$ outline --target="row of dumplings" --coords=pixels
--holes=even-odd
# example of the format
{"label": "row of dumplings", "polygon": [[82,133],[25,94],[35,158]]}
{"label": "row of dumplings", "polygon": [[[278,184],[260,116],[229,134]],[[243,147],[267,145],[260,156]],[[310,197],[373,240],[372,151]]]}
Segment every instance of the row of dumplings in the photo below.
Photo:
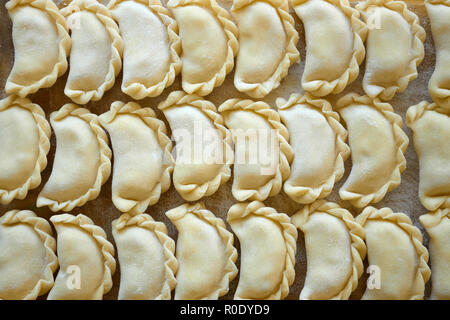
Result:
{"label": "row of dumplings", "polygon": [[[51,0],[10,0],[6,5],[13,22],[13,39],[15,51],[15,60],[5,88],[6,92],[24,97],[44,87],[50,87],[67,69],[67,56],[70,51],[70,70],[64,93],[79,105],[101,99],[105,91],[111,88],[123,65],[122,91],[135,99],[157,96],[174,81],[181,70],[183,90],[191,94],[206,95],[222,84],[226,76],[234,68],[234,58],[237,54],[234,84],[237,89],[255,98],[261,98],[279,86],[281,79],[287,75],[289,67],[301,59],[296,46],[299,39],[289,8],[288,0],[234,0],[231,12],[238,26],[232,20],[230,14],[213,0],[169,0],[168,5],[172,13],[161,5],[160,0],[111,0],[107,8],[95,0],[74,0],[60,11]],[[417,77],[417,66],[423,61],[425,32],[415,14],[409,10],[403,1],[387,0],[366,0],[352,8],[347,0],[292,0],[292,6],[305,27],[307,51],[302,83],[303,89],[318,97],[342,92],[347,85],[356,79],[359,73],[359,66],[367,55],[363,87],[368,97],[389,100],[398,92],[404,91],[410,81]],[[444,108],[450,108],[449,72],[446,68],[450,55],[446,39],[450,24],[450,7],[447,0],[427,0],[426,5],[430,18],[437,55],[436,67],[429,83],[429,91],[434,101]],[[68,23],[71,28],[71,38],[68,33]]]}
{"label": "row of dumplings", "polygon": [[[241,253],[239,281],[234,295],[234,299],[284,299],[295,279],[295,264],[297,228],[304,233],[307,258],[306,279],[299,298],[309,300],[348,299],[357,286],[364,269],[363,262],[367,254],[372,275],[362,299],[398,300],[423,299],[425,287],[431,273],[428,263],[428,250],[423,246],[421,232],[404,213],[395,213],[389,208],[366,207],[355,219],[351,213],[334,203],[320,200],[304,207],[291,218],[257,201],[235,204],[229,209],[227,220],[239,240]],[[229,292],[229,284],[238,274],[236,263],[238,254],[234,244],[234,235],[226,229],[224,221],[216,216],[201,203],[183,205],[165,212],[178,231],[175,257],[175,242],[168,236],[165,224],[154,220],[147,214],[130,215],[125,213],[112,222],[112,232],[117,247],[120,266],[120,284],[118,299],[171,299],[171,291],[175,289],[174,298],[178,300],[217,299]],[[112,276],[115,271],[114,247],[106,238],[105,232],[86,216],[66,214],[52,216],[50,220],[57,230],[57,257],[55,253],[56,242],[52,235],[50,224],[30,211],[12,210],[0,217],[0,299],[33,299],[48,292],[48,299],[101,299],[112,288]],[[448,208],[424,215],[420,219],[430,236],[430,249],[433,273],[431,299],[450,299],[449,254],[450,212]],[[52,275],[60,267],[55,281]]]}
{"label": "row of dumplings", "polygon": [[[56,138],[56,149],[52,173],[37,199],[37,207],[49,206],[52,211],[70,211],[97,197],[102,186],[110,176],[112,154],[104,127],[110,136],[114,153],[114,166],[112,184],[112,202],[123,213],[142,213],[150,206],[158,202],[160,195],[170,187],[172,171],[175,189],[186,201],[196,201],[217,191],[231,176],[231,166],[234,162],[232,193],[237,201],[264,200],[279,193],[282,187],[287,195],[298,203],[307,204],[328,196],[336,183],[344,175],[344,162],[351,153],[352,168],[349,176],[339,192],[341,199],[348,200],[357,208],[381,201],[388,192],[399,186],[406,163],[404,155],[409,140],[402,129],[402,120],[388,103],[351,93],[340,99],[336,104],[337,113],[328,101],[310,96],[294,94],[287,100],[277,99],[278,112],[262,101],[231,99],[224,102],[217,110],[214,104],[198,96],[178,91],[170,94],[167,99],[158,105],[168,121],[176,147],[174,153],[165,123],[158,119],[151,108],[143,108],[134,102],[114,102],[108,112],[98,116],[74,104],[67,104],[49,116]],[[11,96],[0,101],[0,143],[1,149],[0,204],[8,204],[14,199],[24,199],[28,191],[39,186],[41,182],[41,172],[46,167],[49,148],[50,127],[41,108],[26,98]],[[449,110],[423,102],[408,109],[407,124],[413,129],[415,146],[420,165],[419,197],[423,205],[430,211],[450,207],[450,125]],[[257,136],[256,145],[249,142],[250,132]]]}
{"label": "row of dumplings", "polygon": [[[389,103],[351,93],[341,98],[336,104],[335,111],[327,100],[306,95],[292,94],[288,100],[277,99],[278,112],[262,101],[231,99],[224,102],[217,110],[214,104],[198,96],[176,91],[158,105],[168,121],[176,147],[174,151],[165,123],[158,119],[151,108],[143,108],[134,102],[114,102],[108,112],[98,116],[74,104],[67,104],[49,116],[56,138],[56,149],[52,173],[37,198],[37,207],[49,206],[52,211],[70,211],[97,197],[102,186],[110,176],[112,154],[104,127],[110,136],[114,153],[114,166],[112,182],[112,202],[123,213],[142,213],[150,206],[158,202],[161,194],[170,188],[172,171],[174,187],[186,201],[196,201],[217,191],[231,176],[231,167],[234,162],[232,193],[237,201],[264,200],[279,193],[282,188],[289,197],[298,203],[307,204],[328,196],[336,183],[344,174],[344,162],[351,154],[352,168],[349,176],[339,191],[340,197],[359,208],[381,201],[387,193],[400,185],[402,172],[407,168],[404,153],[409,141],[402,129],[402,120]],[[26,98],[11,96],[0,101],[0,161],[2,168],[0,176],[0,204],[8,204],[14,199],[24,199],[28,191],[39,186],[41,182],[41,172],[46,166],[49,149],[50,127],[41,108]],[[408,126],[414,131],[414,141],[420,164],[419,197],[424,207],[431,211],[450,207],[450,125],[449,110],[423,102],[409,108],[406,116]]]}

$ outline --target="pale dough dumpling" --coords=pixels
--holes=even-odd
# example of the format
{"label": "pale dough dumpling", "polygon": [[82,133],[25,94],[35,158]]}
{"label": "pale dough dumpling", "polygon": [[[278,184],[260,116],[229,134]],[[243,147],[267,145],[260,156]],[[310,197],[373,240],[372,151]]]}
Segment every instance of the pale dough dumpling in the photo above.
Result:
{"label": "pale dough dumpling", "polygon": [[231,134],[224,124],[222,116],[218,113],[214,104],[196,95],[190,95],[180,91],[171,93],[166,100],[159,104],[158,108],[163,111],[169,123],[176,146],[176,157],[173,175],[173,184],[180,195],[187,201],[195,201],[205,196],[211,195],[217,191],[220,185],[228,181],[231,175],[230,167],[234,159]]}
{"label": "pale dough dumpling", "polygon": [[48,292],[52,287],[54,283],[54,279],[53,274],[58,267],[58,261],[55,253],[56,247],[56,242],[52,235],[51,225],[44,219],[37,216],[34,212],[27,210],[22,211],[18,210],[12,210],[0,217],[0,300],[32,300]]}
{"label": "pale dough dumpling", "polygon": [[183,90],[190,94],[194,93],[202,96],[210,94],[214,88],[222,84],[227,74],[233,69],[234,63],[234,57],[237,53],[239,46],[237,39],[238,31],[227,10],[219,6],[215,0],[169,0],[167,4],[172,11],[179,26],[182,49],[181,60],[182,58],[182,84]]}
{"label": "pale dough dumpling", "polygon": [[450,300],[450,211],[449,207],[444,209],[439,209],[434,212],[420,216],[420,220],[430,237],[429,248],[431,262],[432,274],[431,278],[432,286],[431,299]]}
{"label": "pale dough dumpling", "polygon": [[436,50],[436,62],[435,69],[430,79],[428,87],[430,95],[434,101],[443,108],[450,109],[450,74],[448,71],[450,63],[450,43],[449,39],[450,27],[450,1],[446,0],[425,0],[425,6],[430,19],[432,34]]}
{"label": "pale dough dumpling", "polygon": [[227,293],[229,289],[229,284],[235,277],[238,271],[235,265],[237,257],[237,252],[233,245],[234,239],[232,234],[227,230],[224,222],[210,211],[206,209],[203,203],[184,204],[165,213],[178,230],[178,238],[176,248],[176,255],[179,265],[177,276],[177,283],[174,300],[216,300]]}
{"label": "pale dough dumpling", "polygon": [[112,184],[112,200],[117,209],[126,213],[143,213],[149,205],[157,203],[162,193],[168,190],[171,182],[170,178],[173,168],[172,143],[167,134],[167,130],[164,122],[158,119],[151,108],[141,108],[138,104],[133,102],[125,103],[118,101],[111,104],[111,110],[99,116],[100,122],[110,135],[114,156],[114,164]]}
{"label": "pale dough dumpling", "polygon": [[135,216],[124,214],[112,222],[112,232],[117,247],[121,278],[118,296],[118,300],[170,300],[172,291],[176,285],[175,275],[178,268],[178,264],[174,255],[175,247],[175,243],[167,234],[167,229],[164,223],[154,221],[148,214],[139,214]]}
{"label": "pale dough dumpling", "polygon": [[292,160],[293,151],[288,143],[289,135],[287,130],[281,122],[279,114],[263,101],[255,102],[251,100],[229,99],[222,104],[219,108],[226,125],[231,131],[235,147],[234,174],[232,190],[232,194],[238,201],[253,200],[262,201],[279,193],[283,182],[290,174],[289,164]]}
{"label": "pale dough dumpling", "polygon": [[331,192],[335,183],[341,179],[344,173],[344,162],[350,154],[350,148],[346,145],[347,131],[339,122],[339,114],[333,111],[330,103],[325,100],[316,98],[308,94],[302,95],[292,94],[287,101],[281,98],[277,99],[278,111],[283,122],[289,130],[290,142],[294,153],[294,157],[292,162],[290,176],[284,184],[284,191],[293,200],[300,203],[313,203],[316,199],[327,197]]}
{"label": "pale dough dumpling", "polygon": [[73,0],[69,5],[60,11],[66,18],[71,30],[72,47],[70,57],[70,69],[64,93],[76,103],[85,104],[91,101],[97,101],[101,99],[106,91],[114,86],[115,78],[121,70],[122,64],[121,58],[123,49],[123,45],[119,30],[108,9],[96,0]]}
{"label": "pale dough dumpling", "polygon": [[366,246],[364,242],[364,230],[354,219],[352,214],[335,203],[320,200],[302,208],[301,210],[291,217],[291,222],[304,233],[307,258],[307,270],[305,283],[300,295],[300,300],[327,300],[331,299],[342,300],[347,300],[358,285],[358,281],[364,270],[363,263],[366,253]]}
{"label": "pale dough dumpling", "polygon": [[290,219],[286,214],[280,213],[258,201],[254,201],[250,203],[241,203],[233,205],[229,210],[227,220],[233,231],[239,237],[241,257],[239,282],[233,299],[280,300],[288,295],[290,287],[294,281],[295,275],[294,265],[295,261],[297,233],[295,226],[290,223]]}
{"label": "pale dough dumpling", "polygon": [[359,19],[360,15],[358,11],[352,8],[347,0],[290,0],[298,17],[302,20],[305,30],[306,43],[307,47],[305,66],[302,78],[302,86],[304,90],[320,97],[332,93],[336,94],[342,92],[347,85],[355,80],[359,73],[359,67],[365,56],[364,42],[367,31],[365,24]]}
{"label": "pale dough dumpling", "polygon": [[294,20],[289,13],[289,5],[288,0],[234,0],[231,12],[236,20],[239,31],[239,50],[237,58],[234,82],[236,89],[255,98],[260,98],[266,95],[279,86],[282,79],[287,75],[289,67],[300,60],[300,56],[296,46],[299,39]]}
{"label": "pale dough dumpling", "polygon": [[341,199],[348,200],[356,207],[362,207],[381,201],[387,193],[400,185],[401,179],[401,173],[406,169],[406,162],[404,154],[409,142],[408,138],[402,129],[402,118],[394,112],[390,104],[381,102],[378,98],[372,99],[367,96],[360,96],[354,93],[350,93],[339,100],[336,105],[346,125],[349,135],[349,143],[351,151],[352,168],[349,176],[339,192]]}
{"label": "pale dough dumpling", "polygon": [[450,133],[450,109],[440,107],[434,103],[431,104],[425,101],[409,108],[406,115],[406,123],[413,131],[413,137],[415,149],[419,159],[420,170],[419,191],[419,197],[423,206],[432,211],[442,207],[450,207],[450,145],[449,141]]}
{"label": "pale dough dumpling", "polygon": [[164,89],[173,83],[182,66],[180,57],[181,51],[181,43],[178,33],[178,25],[168,10],[162,6],[160,0],[114,0],[107,4],[114,18],[118,22],[120,31],[124,44],[124,51],[122,91],[135,99],[141,99],[160,95]]}
{"label": "pale dough dumpling", "polygon": [[37,198],[37,207],[49,206],[52,211],[70,211],[76,207],[84,205],[87,201],[95,199],[99,195],[101,187],[110,176],[111,168],[111,151],[108,145],[108,137],[101,127],[97,116],[85,109],[73,104],[66,104],[59,111],[53,112],[50,116],[50,121],[56,136],[56,149],[52,172],[49,179]]}
{"label": "pale dough dumpling", "polygon": [[82,214],[76,216],[69,214],[53,215],[50,220],[53,224],[57,232],[57,253],[60,266],[54,285],[48,296],[48,300],[102,300],[104,294],[108,293],[112,287],[112,277],[116,268],[116,262],[114,258],[114,247],[107,239],[106,234],[102,228],[98,226],[88,217]]}
{"label": "pale dough dumpling", "polygon": [[41,88],[46,88],[50,87],[55,83],[57,78],[66,72],[68,64],[67,57],[71,48],[71,41],[68,32],[68,28],[65,20],[58,8],[52,0],[10,0],[5,5],[11,18],[13,24],[12,31],[12,37],[14,48],[14,64],[6,83],[5,88],[6,93],[13,94],[24,97],[37,91]]}
{"label": "pale dough dumpling", "polygon": [[372,285],[367,287],[362,299],[367,300],[422,300],[424,296],[425,284],[428,280],[431,272],[427,264],[428,260],[428,252],[422,243],[422,235],[419,229],[413,225],[409,217],[403,213],[395,213],[389,208],[377,209],[370,206],[365,208],[361,214],[355,220],[365,229],[367,250],[369,266],[376,267],[368,281]]}
{"label": "pale dough dumpling", "polygon": [[368,0],[358,3],[357,7],[368,26],[368,31],[366,47],[366,63],[363,87],[367,95],[373,98],[378,97],[384,100],[391,100],[396,92],[404,92],[409,82],[417,77],[417,67],[422,61],[424,57],[424,49],[425,31],[420,25],[419,19],[416,14],[409,10],[405,2],[393,0]]}
{"label": "pale dough dumpling", "polygon": [[39,105],[33,103],[28,99],[15,96],[10,96],[0,101],[0,203],[4,205],[8,204],[15,199],[24,199],[27,195],[28,191],[39,186],[41,182],[41,173],[47,165],[47,157],[50,147],[49,139],[51,133],[50,126],[45,118],[45,114]]}

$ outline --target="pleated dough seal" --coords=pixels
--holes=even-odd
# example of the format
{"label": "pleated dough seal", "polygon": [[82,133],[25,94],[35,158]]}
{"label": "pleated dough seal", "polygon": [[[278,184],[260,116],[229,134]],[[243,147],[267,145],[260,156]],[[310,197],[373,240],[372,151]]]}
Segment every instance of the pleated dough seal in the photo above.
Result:
{"label": "pleated dough seal", "polygon": [[333,111],[330,103],[325,100],[316,98],[308,94],[302,95],[292,94],[287,101],[280,98],[276,101],[279,113],[283,122],[289,130],[290,140],[294,153],[290,176],[284,184],[284,191],[290,198],[299,203],[312,203],[317,199],[327,197],[331,192],[335,183],[341,179],[345,171],[344,162],[351,152],[345,141],[347,137],[347,131],[339,122],[339,114]]}
{"label": "pleated dough seal", "polygon": [[450,43],[448,40],[448,35],[450,31],[450,0],[426,0],[425,5],[429,18],[430,16],[431,29],[436,51],[436,62],[435,69],[430,79],[428,87],[430,95],[434,102],[435,102],[443,108],[450,109],[450,76],[448,70],[450,63]]}
{"label": "pleated dough seal", "polygon": [[56,82],[57,78],[65,73],[68,65],[67,58],[71,48],[71,40],[68,33],[68,28],[65,19],[60,13],[58,8],[52,0],[10,0],[5,5],[11,18],[13,24],[12,31],[12,36],[14,48],[14,65],[9,75],[5,87],[6,94],[13,94],[23,97],[36,92],[41,88],[47,88],[52,86]]}
{"label": "pleated dough seal", "polygon": [[366,206],[370,203],[376,203],[382,200],[386,194],[400,185],[401,179],[401,173],[406,169],[406,162],[404,154],[409,142],[407,135],[402,131],[402,118],[394,112],[390,104],[381,102],[378,98],[372,99],[367,96],[360,96],[354,93],[350,93],[339,100],[336,106],[345,122],[349,135],[349,143],[352,154],[352,168],[349,176],[339,192],[341,199],[348,200],[355,206],[360,208]]}
{"label": "pleated dough seal", "polygon": [[122,214],[120,217],[112,222],[112,231],[117,248],[121,274],[121,279],[118,297],[119,300],[170,300],[172,291],[176,285],[175,275],[178,268],[178,263],[174,255],[175,247],[175,242],[168,236],[166,227],[164,223],[154,221],[152,217],[146,214],[141,214],[134,216],[127,214]]}
{"label": "pleated dough seal", "polygon": [[297,15],[302,21],[304,25],[307,48],[304,72],[302,78],[302,88],[318,97],[325,96],[331,93],[336,94],[342,92],[346,86],[355,80],[359,73],[359,66],[364,59],[365,53],[364,41],[367,33],[367,27],[360,19],[359,11],[351,7],[348,0],[290,0]]}
{"label": "pleated dough seal", "polygon": [[420,220],[430,237],[429,249],[431,261],[432,275],[431,277],[432,285],[431,299],[450,300],[450,236],[450,209],[446,208],[420,216]]}
{"label": "pleated dough seal", "polygon": [[301,210],[291,217],[291,222],[304,233],[307,256],[307,270],[305,283],[300,295],[300,300],[347,300],[358,285],[358,281],[364,270],[363,261],[366,254],[365,236],[363,228],[357,223],[350,212],[335,203],[320,200],[302,208]]}
{"label": "pleated dough seal", "polygon": [[218,113],[214,104],[196,95],[190,95],[180,91],[175,91],[170,94],[167,99],[159,104],[158,108],[162,110],[169,123],[176,146],[176,157],[173,175],[173,184],[180,195],[187,201],[195,201],[205,196],[209,196],[217,191],[220,186],[231,178],[231,166],[234,159],[231,134],[224,124],[222,116]]}
{"label": "pleated dough seal", "polygon": [[50,126],[45,118],[45,114],[39,105],[33,103],[28,99],[15,96],[10,96],[0,101],[0,151],[0,193],[0,204],[6,205],[15,199],[24,199],[27,195],[28,191],[39,186],[41,182],[41,173],[47,165],[47,157],[50,147],[49,139],[51,133]]}
{"label": "pleated dough seal", "polygon": [[274,208],[266,207],[262,202],[254,201],[250,203],[239,203],[232,206],[228,212],[227,220],[239,240],[241,248],[241,255],[240,276],[234,299],[281,300],[289,294],[289,287],[293,284],[295,276],[294,266],[295,262],[297,231],[295,226],[291,224],[288,216],[282,213],[278,213]]}
{"label": "pleated dough seal", "polygon": [[79,214],[76,216],[69,214],[53,215],[50,219],[54,226],[57,232],[57,251],[60,267],[55,283],[48,296],[48,300],[102,300],[104,294],[108,293],[113,286],[112,277],[115,271],[116,263],[114,256],[114,246],[106,239],[106,234],[102,228],[94,224],[92,220],[83,214]]}
{"label": "pleated dough seal", "polygon": [[236,20],[239,31],[239,50],[237,58],[234,82],[236,89],[254,98],[259,98],[263,97],[279,86],[281,81],[288,73],[289,67],[300,60],[300,56],[296,46],[299,39],[294,20],[289,13],[289,5],[288,0],[234,0],[231,12]]}
{"label": "pleated dough seal", "polygon": [[391,100],[396,92],[403,92],[411,80],[417,78],[417,67],[422,61],[424,57],[424,42],[426,34],[420,23],[416,14],[409,10],[405,2],[392,0],[367,0],[359,3],[356,7],[368,25],[372,22],[374,26],[369,26],[366,47],[366,69],[363,81],[363,87],[366,94],[372,98],[378,97],[384,100]]}
{"label": "pleated dough seal", "polygon": [[430,277],[431,272],[427,264],[428,260],[428,252],[422,243],[422,235],[419,229],[413,225],[409,217],[403,213],[395,213],[389,208],[376,209],[370,206],[365,208],[361,214],[355,220],[365,229],[367,250],[369,265],[374,265],[379,268],[380,288],[366,289],[362,299],[367,300],[422,300],[424,295],[425,284]]}
{"label": "pleated dough seal", "polygon": [[178,238],[176,248],[176,255],[179,265],[177,276],[177,283],[174,300],[215,300],[229,292],[229,283],[236,277],[238,270],[235,265],[237,257],[237,251],[233,245],[234,240],[233,234],[228,231],[222,219],[218,218],[210,211],[206,209],[203,203],[184,204],[165,213],[178,230]]}
{"label": "pleated dough seal", "polygon": [[54,212],[62,210],[67,212],[76,207],[82,206],[88,201],[95,199],[99,195],[101,187],[110,176],[111,168],[111,157],[112,153],[108,145],[108,139],[107,135],[100,125],[97,115],[90,113],[87,109],[81,108],[74,104],[66,104],[59,111],[53,112],[50,116],[50,121],[55,133],[57,142],[55,156],[51,176],[37,198],[37,207],[48,206]]}
{"label": "pleated dough seal", "polygon": [[[279,114],[263,101],[255,102],[251,100],[229,99],[219,107],[219,111],[222,115],[226,125],[232,132],[235,147],[234,174],[232,194],[238,201],[257,200],[262,201],[279,193],[283,183],[289,176],[290,172],[289,165],[293,157],[293,152],[288,142],[289,134],[285,126],[281,123]],[[255,160],[252,155],[257,156]]]}
{"label": "pleated dough seal", "polygon": [[167,134],[167,130],[163,121],[159,120],[153,110],[149,108],[141,108],[139,104],[133,102],[125,103],[118,101],[112,103],[110,111],[99,116],[99,120],[104,128],[108,131],[111,139],[114,156],[114,166],[112,184],[112,200],[117,209],[123,212],[136,214],[144,212],[149,206],[158,202],[162,193],[169,189],[171,182],[171,173],[173,169],[172,143]]}
{"label": "pleated dough seal", "polygon": [[440,207],[450,208],[450,145],[448,139],[450,135],[450,109],[440,107],[434,103],[430,103],[423,101],[417,105],[410,107],[406,114],[406,123],[413,131],[414,146],[419,159],[420,173],[419,178],[419,197],[421,202],[424,207],[431,211],[438,209]]}
{"label": "pleated dough seal", "polygon": [[34,212],[27,210],[13,210],[4,214],[0,219],[0,300],[33,300],[49,291],[54,284],[54,279],[53,274],[58,267],[58,261],[55,253],[56,247],[56,242],[52,235],[51,225],[44,219],[37,216]]}
{"label": "pleated dough seal", "polygon": [[160,0],[113,0],[107,5],[116,21],[117,21],[124,44],[124,53],[122,91],[137,100],[147,97],[154,97],[159,95],[174,82],[177,74],[181,71],[182,63],[180,58],[181,50],[181,41],[178,35],[178,26],[170,12],[161,4]]}
{"label": "pleated dough seal", "polygon": [[190,94],[194,93],[203,96],[207,95],[212,92],[214,88],[220,86],[223,82],[226,76],[234,68],[234,58],[237,53],[239,48],[238,38],[238,30],[231,17],[228,11],[218,5],[215,0],[169,0],[167,5],[172,11],[178,24],[180,33],[182,52],[181,57],[183,66],[181,72],[183,90]]}
{"label": "pleated dough seal", "polygon": [[110,12],[105,6],[95,0],[73,0],[69,5],[60,11],[66,18],[71,29],[72,47],[70,57],[70,70],[64,92],[74,102],[80,104],[85,104],[91,101],[97,101],[101,99],[106,91],[112,88],[115,82],[115,78],[121,70],[122,64],[121,60],[123,49],[123,43],[119,33],[119,29]]}

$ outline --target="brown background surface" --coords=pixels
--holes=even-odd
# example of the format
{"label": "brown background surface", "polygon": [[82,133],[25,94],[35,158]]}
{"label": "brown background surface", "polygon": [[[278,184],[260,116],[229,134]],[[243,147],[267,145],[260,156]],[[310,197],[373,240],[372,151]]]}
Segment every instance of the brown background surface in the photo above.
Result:
{"label": "brown background surface", "polygon": [[[402,183],[398,188],[387,194],[384,200],[374,205],[378,208],[387,206],[398,212],[403,212],[410,216],[414,224],[421,229],[424,236],[424,243],[428,245],[428,238],[417,217],[427,212],[418,199],[418,184],[419,180],[418,159],[413,147],[411,130],[404,125],[404,129],[411,141],[406,151],[407,168],[402,175]],[[390,102],[397,113],[404,117],[409,106],[416,104],[423,100],[431,101],[427,89],[428,81],[434,69],[435,61],[435,52],[430,27],[429,19],[422,1],[409,1],[409,8],[418,15],[427,34],[425,44],[425,57],[418,69],[419,77],[412,81],[405,92],[396,95]],[[107,232],[109,241],[113,242],[111,231],[111,222],[121,214],[114,206],[111,200],[111,177],[103,186],[100,195],[96,200],[90,201],[82,207],[76,208],[70,213],[75,214],[82,213],[88,216]],[[288,76],[282,81],[280,87],[262,99],[274,107],[276,98],[281,97],[288,98],[290,94],[303,92],[300,81],[304,66],[305,54],[305,37],[302,23],[291,9],[300,38],[297,46],[301,56],[301,61],[290,68]],[[11,22],[4,6],[7,0],[1,0],[0,11],[0,89],[0,98],[5,98],[4,86],[8,75],[13,65],[14,53],[11,35]],[[30,191],[26,199],[13,201],[10,205],[0,205],[0,216],[11,209],[27,209],[35,211],[38,215],[47,219],[53,214],[47,207],[35,208],[37,196],[50,175],[55,151],[55,137],[52,133],[51,142],[51,149],[48,156],[48,164],[42,175],[42,183],[37,189]],[[68,73],[67,71],[51,88],[43,89],[28,97],[43,108],[48,120],[50,113],[72,101],[63,93]],[[164,214],[168,210],[185,202],[177,193],[172,185],[156,205],[148,208],[146,212],[167,225],[170,234],[176,241],[177,231]],[[209,210],[225,220],[227,212],[231,205],[237,202],[231,195],[232,178],[230,181],[221,187],[214,195],[201,199]],[[295,270],[296,276],[287,299],[297,299],[303,286],[306,272],[306,255],[303,236],[299,231]],[[126,102],[133,100],[121,91],[122,73],[120,73],[113,88],[106,93],[100,101],[88,103],[85,107],[98,115],[109,110],[110,104],[118,100]],[[230,72],[223,85],[215,89],[206,99],[211,100],[217,107],[228,98],[250,98],[245,94],[238,92],[233,85],[234,72]],[[263,203],[291,216],[303,206],[294,202],[282,191],[279,195],[268,199]],[[161,96],[137,101],[142,107],[150,107],[167,123],[163,115],[156,107],[159,102],[165,99],[170,92],[181,89],[180,74],[171,87],[165,89]],[[354,209],[348,202],[339,200],[338,191],[351,170],[351,159],[346,160],[346,174],[335,186],[333,192],[327,199],[338,203],[357,216],[361,210]],[[352,91],[363,94],[361,83],[364,72],[364,63],[363,61],[358,79],[337,96],[332,95],[327,97],[332,104],[341,96]],[[118,264],[113,278],[114,284],[113,289],[103,298],[116,300],[120,281],[120,268]],[[366,275],[364,273],[357,289],[352,295],[351,299],[359,299],[364,291]],[[240,274],[230,283],[230,292],[221,299],[232,299]],[[231,8],[232,0],[226,0],[218,2],[227,9]],[[60,7],[69,1],[56,0]],[[239,241],[235,236],[235,246],[239,251]],[[428,282],[426,293],[428,298],[430,290],[430,282]],[[236,265],[239,267],[239,258]],[[364,264],[367,268],[367,259]],[[103,0],[104,4],[109,0]]]}

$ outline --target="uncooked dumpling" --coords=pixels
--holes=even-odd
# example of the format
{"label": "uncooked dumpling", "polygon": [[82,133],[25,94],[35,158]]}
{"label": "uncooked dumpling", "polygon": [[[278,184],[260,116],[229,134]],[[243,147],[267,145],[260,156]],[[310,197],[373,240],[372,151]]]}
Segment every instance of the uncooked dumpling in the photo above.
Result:
{"label": "uncooked dumpling", "polygon": [[114,86],[115,78],[121,70],[122,64],[121,58],[123,49],[123,44],[120,36],[118,27],[113,19],[109,10],[103,5],[95,0],[73,0],[69,5],[60,11],[66,17],[71,31],[72,47],[70,57],[70,69],[64,93],[76,103],[81,104],[85,104],[92,100],[97,101],[101,99],[106,91]]}
{"label": "uncooked dumpling", "polygon": [[239,46],[237,39],[238,31],[227,10],[219,6],[215,0],[169,0],[167,4],[172,11],[179,26],[182,49],[181,59],[183,64],[181,73],[183,90],[190,94],[194,93],[203,96],[208,95],[216,87],[222,84],[227,74],[233,69],[234,63],[234,56],[237,54]]}
{"label": "uncooked dumpling", "polygon": [[41,88],[47,88],[52,86],[56,82],[57,78],[66,72],[68,64],[67,57],[71,48],[71,41],[68,32],[68,28],[65,20],[58,8],[52,0],[10,0],[5,5],[11,18],[13,24],[12,31],[12,37],[14,48],[14,65],[8,77],[5,87],[6,94],[15,94],[24,97],[37,91]]}
{"label": "uncooked dumpling", "polygon": [[50,147],[49,139],[51,133],[50,126],[45,118],[45,114],[39,105],[33,103],[28,99],[15,96],[10,96],[0,101],[0,186],[0,204],[8,204],[15,199],[24,199],[27,195],[29,190],[33,189],[39,186],[41,182],[41,173],[47,165],[47,157]]}
{"label": "uncooked dumpling", "polygon": [[119,210],[126,213],[143,213],[151,205],[157,203],[162,193],[169,189],[171,182],[171,173],[173,169],[173,159],[171,154],[172,143],[167,134],[167,130],[164,122],[158,119],[151,108],[141,108],[138,104],[133,102],[125,103],[118,101],[111,104],[111,110],[98,117],[102,125],[109,133],[114,154],[114,164],[112,184],[112,201]]}
{"label": "uncooked dumpling", "polygon": [[70,211],[74,208],[83,205],[88,201],[98,197],[101,187],[109,177],[111,170],[111,157],[112,153],[108,145],[108,137],[100,125],[97,115],[90,113],[87,109],[81,108],[73,104],[66,104],[59,111],[53,112],[49,117],[56,136],[56,149],[52,172],[49,179],[40,193],[37,200],[37,207],[49,206],[52,211]]}

